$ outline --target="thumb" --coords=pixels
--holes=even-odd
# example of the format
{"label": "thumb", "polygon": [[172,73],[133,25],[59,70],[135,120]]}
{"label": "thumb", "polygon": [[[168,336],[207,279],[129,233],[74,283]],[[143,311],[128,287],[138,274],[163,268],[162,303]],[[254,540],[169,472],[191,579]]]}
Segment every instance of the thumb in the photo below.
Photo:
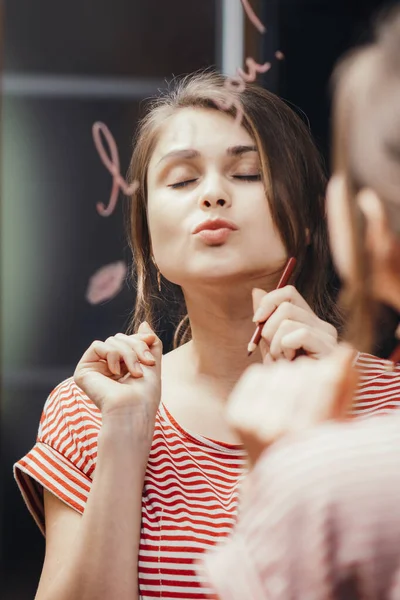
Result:
{"label": "thumb", "polygon": [[159,365],[161,360],[162,354],[162,343],[161,341],[150,326],[145,320],[140,325],[138,329],[138,333],[151,335],[154,339],[154,341],[148,342],[149,347],[151,347],[152,355],[153,353],[157,365]]}
{"label": "thumb", "polygon": [[[253,308],[254,314],[259,307],[262,299],[266,295],[265,291],[259,288],[253,288],[252,292]],[[264,339],[261,339],[259,347],[264,364],[269,364],[273,361],[268,353],[269,349]]]}
{"label": "thumb", "polygon": [[143,321],[139,326],[138,329],[138,333],[147,334],[145,333],[154,334],[154,332],[147,321]]}
{"label": "thumb", "polygon": [[263,290],[259,288],[253,288],[252,292],[253,310],[254,314],[259,307],[259,306],[262,299],[266,294],[267,293]]}

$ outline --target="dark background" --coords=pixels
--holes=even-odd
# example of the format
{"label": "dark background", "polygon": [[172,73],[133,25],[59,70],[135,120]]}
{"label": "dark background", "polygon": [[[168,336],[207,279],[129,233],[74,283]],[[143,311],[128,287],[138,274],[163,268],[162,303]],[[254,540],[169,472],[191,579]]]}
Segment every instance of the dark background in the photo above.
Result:
{"label": "dark background", "polygon": [[[12,464],[34,445],[40,414],[48,393],[62,379],[71,375],[78,358],[94,339],[103,339],[125,328],[134,302],[134,291],[126,287],[115,300],[91,307],[84,299],[88,278],[102,265],[129,257],[124,237],[121,198],[116,212],[108,219],[99,217],[94,207],[98,201],[107,202],[112,179],[99,160],[91,138],[91,124],[98,119],[107,123],[119,147],[122,172],[128,167],[132,137],[138,116],[143,110],[143,100],[164,85],[165,79],[211,65],[218,65],[219,0],[112,0],[71,0],[62,3],[51,0],[11,0],[3,3],[3,29],[2,166],[2,292],[2,409],[1,428],[2,553],[1,596],[4,600],[33,599],[43,559],[44,541],[22,501],[12,477]],[[246,23],[246,50],[259,60],[270,60],[279,48],[287,58],[264,77],[264,84],[306,113],[319,146],[328,161],[329,117],[329,78],[336,59],[350,46],[366,39],[372,16],[384,3],[376,1],[316,0],[312,1],[254,0],[253,5],[269,28],[264,38]],[[93,76],[109,83],[112,91],[96,95],[83,89]],[[68,77],[78,82],[79,94],[68,93]],[[131,91],[124,90],[114,78],[123,78],[133,84]],[[43,93],[42,76],[50,77],[50,91]],[[163,329],[164,339],[169,343],[171,331]]]}

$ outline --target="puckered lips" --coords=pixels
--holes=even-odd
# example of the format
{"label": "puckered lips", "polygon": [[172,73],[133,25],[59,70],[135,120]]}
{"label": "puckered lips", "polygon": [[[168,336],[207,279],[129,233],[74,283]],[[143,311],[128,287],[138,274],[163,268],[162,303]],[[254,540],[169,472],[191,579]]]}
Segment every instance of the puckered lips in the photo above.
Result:
{"label": "puckered lips", "polygon": [[221,245],[225,243],[232,232],[238,230],[238,226],[232,221],[227,219],[218,218],[214,219],[208,219],[200,223],[193,229],[192,233],[197,236],[208,245]]}

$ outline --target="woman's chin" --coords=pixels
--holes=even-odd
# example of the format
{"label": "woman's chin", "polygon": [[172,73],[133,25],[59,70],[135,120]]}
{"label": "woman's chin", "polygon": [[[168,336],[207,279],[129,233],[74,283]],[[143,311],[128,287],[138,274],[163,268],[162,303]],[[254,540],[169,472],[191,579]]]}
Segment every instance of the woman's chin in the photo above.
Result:
{"label": "woman's chin", "polygon": [[235,284],[235,285],[248,283],[254,276],[254,269],[250,270],[248,267],[239,268],[233,265],[224,265],[212,264],[204,268],[197,268],[184,273],[181,271],[177,274],[171,274],[170,281],[184,288],[189,287],[206,285],[221,286]]}

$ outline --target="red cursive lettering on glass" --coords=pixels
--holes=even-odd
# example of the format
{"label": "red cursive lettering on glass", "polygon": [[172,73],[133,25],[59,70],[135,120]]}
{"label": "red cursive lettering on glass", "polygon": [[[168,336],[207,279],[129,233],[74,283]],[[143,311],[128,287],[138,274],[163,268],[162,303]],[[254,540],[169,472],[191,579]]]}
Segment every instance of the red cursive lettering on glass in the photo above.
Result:
{"label": "red cursive lettering on glass", "polygon": [[[102,203],[97,204],[97,210],[100,215],[106,217],[110,216],[113,212],[116,206],[120,189],[127,196],[131,195],[135,192],[139,185],[136,181],[129,185],[122,176],[120,172],[120,166],[118,150],[116,143],[108,127],[103,122],[95,122],[92,128],[93,137],[96,148],[103,163],[113,178],[113,183],[109,203],[107,207]],[[109,157],[103,145],[101,134],[102,133],[108,144],[110,155]]]}

